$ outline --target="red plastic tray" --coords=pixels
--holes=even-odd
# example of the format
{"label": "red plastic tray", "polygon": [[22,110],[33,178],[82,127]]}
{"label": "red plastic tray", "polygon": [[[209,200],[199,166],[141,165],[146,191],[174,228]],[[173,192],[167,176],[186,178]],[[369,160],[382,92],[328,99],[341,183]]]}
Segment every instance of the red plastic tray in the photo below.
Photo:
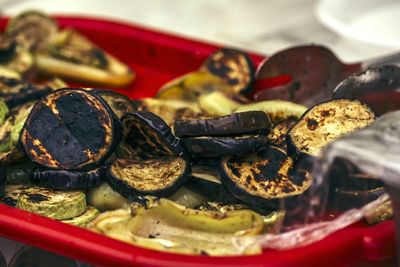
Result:
{"label": "red plastic tray", "polygon": [[[262,255],[233,257],[223,257],[191,256],[160,252],[141,248],[78,228],[0,204],[0,236],[15,240],[89,263],[104,266],[166,266],[170,267],[181,266],[342,266],[357,265],[364,261],[363,266],[385,266],[394,264],[395,250],[394,221],[388,221],[375,226],[368,226],[360,222],[335,233],[322,240],[311,245],[286,251],[264,250]],[[137,78],[133,87],[117,90],[133,98],[152,96],[162,84],[177,76],[196,69],[209,54],[219,47],[208,44],[154,31],[140,27],[102,20],[72,17],[57,17],[61,27],[70,26],[78,29],[100,46],[130,65],[137,72]],[[256,64],[260,62],[263,56],[252,54],[252,58]],[[0,19],[0,28],[4,29],[7,19]]]}

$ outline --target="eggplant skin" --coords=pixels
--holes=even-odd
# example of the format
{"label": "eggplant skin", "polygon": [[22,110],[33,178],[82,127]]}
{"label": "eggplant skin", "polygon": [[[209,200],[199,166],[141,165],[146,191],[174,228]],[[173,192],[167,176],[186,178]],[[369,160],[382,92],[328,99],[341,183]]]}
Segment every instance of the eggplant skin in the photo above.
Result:
{"label": "eggplant skin", "polygon": [[174,157],[164,157],[153,159],[143,160],[121,159],[117,159],[108,166],[107,181],[113,190],[130,200],[137,201],[143,196],[150,195],[161,197],[170,195],[174,192],[183,184],[187,181],[188,174],[190,173],[190,164],[180,157],[172,156]]}
{"label": "eggplant skin", "polygon": [[38,168],[33,171],[30,176],[30,180],[33,184],[57,190],[84,190],[99,186],[99,185],[105,181],[106,172],[107,168],[103,166],[96,169],[89,171],[79,171],[57,170]]}
{"label": "eggplant skin", "polygon": [[358,130],[371,124],[375,119],[375,115],[371,108],[357,100],[341,99],[339,100],[333,100],[321,103],[314,106],[304,113],[297,123],[290,129],[287,135],[287,139],[288,151],[290,155],[296,158],[299,154],[304,153],[314,156],[318,156],[321,149],[331,142],[340,137]]}
{"label": "eggplant skin", "polygon": [[20,135],[20,143],[28,157],[35,163],[46,168],[70,170],[89,170],[98,167],[106,160],[120,140],[121,134],[121,130],[118,119],[103,99],[93,94],[88,91],[77,88],[68,88],[55,91],[35,104],[25,123]]}
{"label": "eggplant skin", "polygon": [[251,111],[247,112],[235,113],[229,115],[205,119],[185,120],[177,120],[174,125],[174,132],[176,136],[181,137],[212,136],[228,136],[238,134],[254,133],[267,134],[270,130],[271,126],[271,122],[267,114],[261,111]]}
{"label": "eggplant skin", "polygon": [[180,139],[177,139],[173,134],[170,127],[165,122],[163,119],[151,112],[133,112],[125,115],[122,119],[122,129],[124,137],[124,141],[128,146],[132,155],[136,155],[136,158],[145,159],[149,159],[166,156],[180,156],[187,157],[187,153]]}
{"label": "eggplant skin", "polygon": [[193,156],[208,157],[217,157],[227,155],[244,155],[256,152],[266,147],[267,145],[267,139],[265,135],[245,135],[241,136],[231,136],[209,137],[205,136],[201,137],[183,138],[183,142],[186,148]]}
{"label": "eggplant skin", "polygon": [[293,175],[292,171],[295,165],[293,161],[286,153],[283,149],[271,146],[265,150],[244,157],[234,156],[222,158],[220,163],[219,170],[222,183],[224,184],[235,197],[252,206],[257,208],[266,209],[270,208],[274,209],[278,208],[279,200],[295,197],[303,193],[310,187],[312,180],[310,173],[306,171]]}
{"label": "eggplant skin", "polygon": [[252,61],[248,55],[244,52],[235,49],[229,48],[222,48],[209,56],[201,66],[200,70],[206,70],[219,77],[226,81],[228,85],[232,88],[233,93],[245,93],[250,90],[253,83],[255,71],[255,67]]}

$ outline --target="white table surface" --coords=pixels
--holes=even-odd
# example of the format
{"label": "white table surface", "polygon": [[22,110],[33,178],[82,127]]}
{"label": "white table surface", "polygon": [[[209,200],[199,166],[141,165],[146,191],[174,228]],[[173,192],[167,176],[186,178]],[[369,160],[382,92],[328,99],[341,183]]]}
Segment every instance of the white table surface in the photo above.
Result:
{"label": "white table surface", "polygon": [[315,10],[316,0],[124,0],[0,0],[0,11],[5,15],[15,14],[30,8],[40,9],[51,14],[74,14],[110,18],[148,26],[165,31],[169,31],[187,36],[269,54],[293,45],[316,43],[323,44],[329,47],[344,61],[351,62],[386,54],[394,51],[396,49],[376,46],[342,37],[323,26],[315,16]]}

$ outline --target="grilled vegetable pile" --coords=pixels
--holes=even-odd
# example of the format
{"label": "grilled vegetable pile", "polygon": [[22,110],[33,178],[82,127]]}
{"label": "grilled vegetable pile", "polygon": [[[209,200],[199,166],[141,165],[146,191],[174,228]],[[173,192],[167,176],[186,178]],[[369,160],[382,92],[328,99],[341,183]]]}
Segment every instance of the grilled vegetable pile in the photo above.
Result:
{"label": "grilled vegetable pile", "polygon": [[[113,91],[88,88],[70,88],[59,79],[40,85],[21,79],[32,65],[41,71],[108,85],[122,86],[132,81],[135,76],[126,66],[91,42],[73,29],[60,29],[55,21],[41,13],[27,12],[12,19],[0,41],[0,171],[0,186],[3,203],[66,223],[83,227],[131,243],[160,250],[209,255],[230,255],[238,253],[230,240],[236,236],[250,236],[277,231],[285,218],[285,211],[279,210],[282,202],[295,206],[297,199],[308,192],[313,183],[312,170],[307,162],[318,156],[326,145],[338,138],[367,126],[375,120],[375,114],[369,106],[355,99],[343,99],[336,95],[334,100],[317,104],[310,108],[294,103],[277,99],[254,102],[248,97],[253,85],[255,66],[247,54],[239,50],[223,48],[210,55],[198,70],[177,78],[161,87],[155,97],[133,100]],[[348,162],[342,160],[335,163],[329,173],[331,184],[330,203],[333,208],[347,209],[348,203],[362,205],[383,193],[383,185]],[[384,206],[385,214],[372,215],[367,221],[374,223],[390,217],[389,203]],[[251,247],[246,253],[252,254],[261,252],[261,247]],[[21,60],[22,56],[33,57],[35,61]]]}

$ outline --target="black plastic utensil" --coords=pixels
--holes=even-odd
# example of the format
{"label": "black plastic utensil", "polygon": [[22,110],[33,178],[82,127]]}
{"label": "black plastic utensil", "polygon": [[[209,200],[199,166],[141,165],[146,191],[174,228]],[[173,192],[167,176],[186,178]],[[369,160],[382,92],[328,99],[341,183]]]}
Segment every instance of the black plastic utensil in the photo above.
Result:
{"label": "black plastic utensil", "polygon": [[[330,99],[334,88],[341,81],[354,73],[359,72],[373,66],[378,66],[396,62],[400,63],[400,54],[395,54],[359,63],[348,64],[342,63],[331,50],[323,46],[317,45],[307,45],[286,49],[273,55],[260,64],[256,73],[256,86],[254,96],[255,100],[278,99],[288,100],[309,106]],[[279,77],[285,77],[289,75],[291,78],[289,82],[280,87],[266,88],[261,81]],[[281,79],[287,81],[289,79]]]}

